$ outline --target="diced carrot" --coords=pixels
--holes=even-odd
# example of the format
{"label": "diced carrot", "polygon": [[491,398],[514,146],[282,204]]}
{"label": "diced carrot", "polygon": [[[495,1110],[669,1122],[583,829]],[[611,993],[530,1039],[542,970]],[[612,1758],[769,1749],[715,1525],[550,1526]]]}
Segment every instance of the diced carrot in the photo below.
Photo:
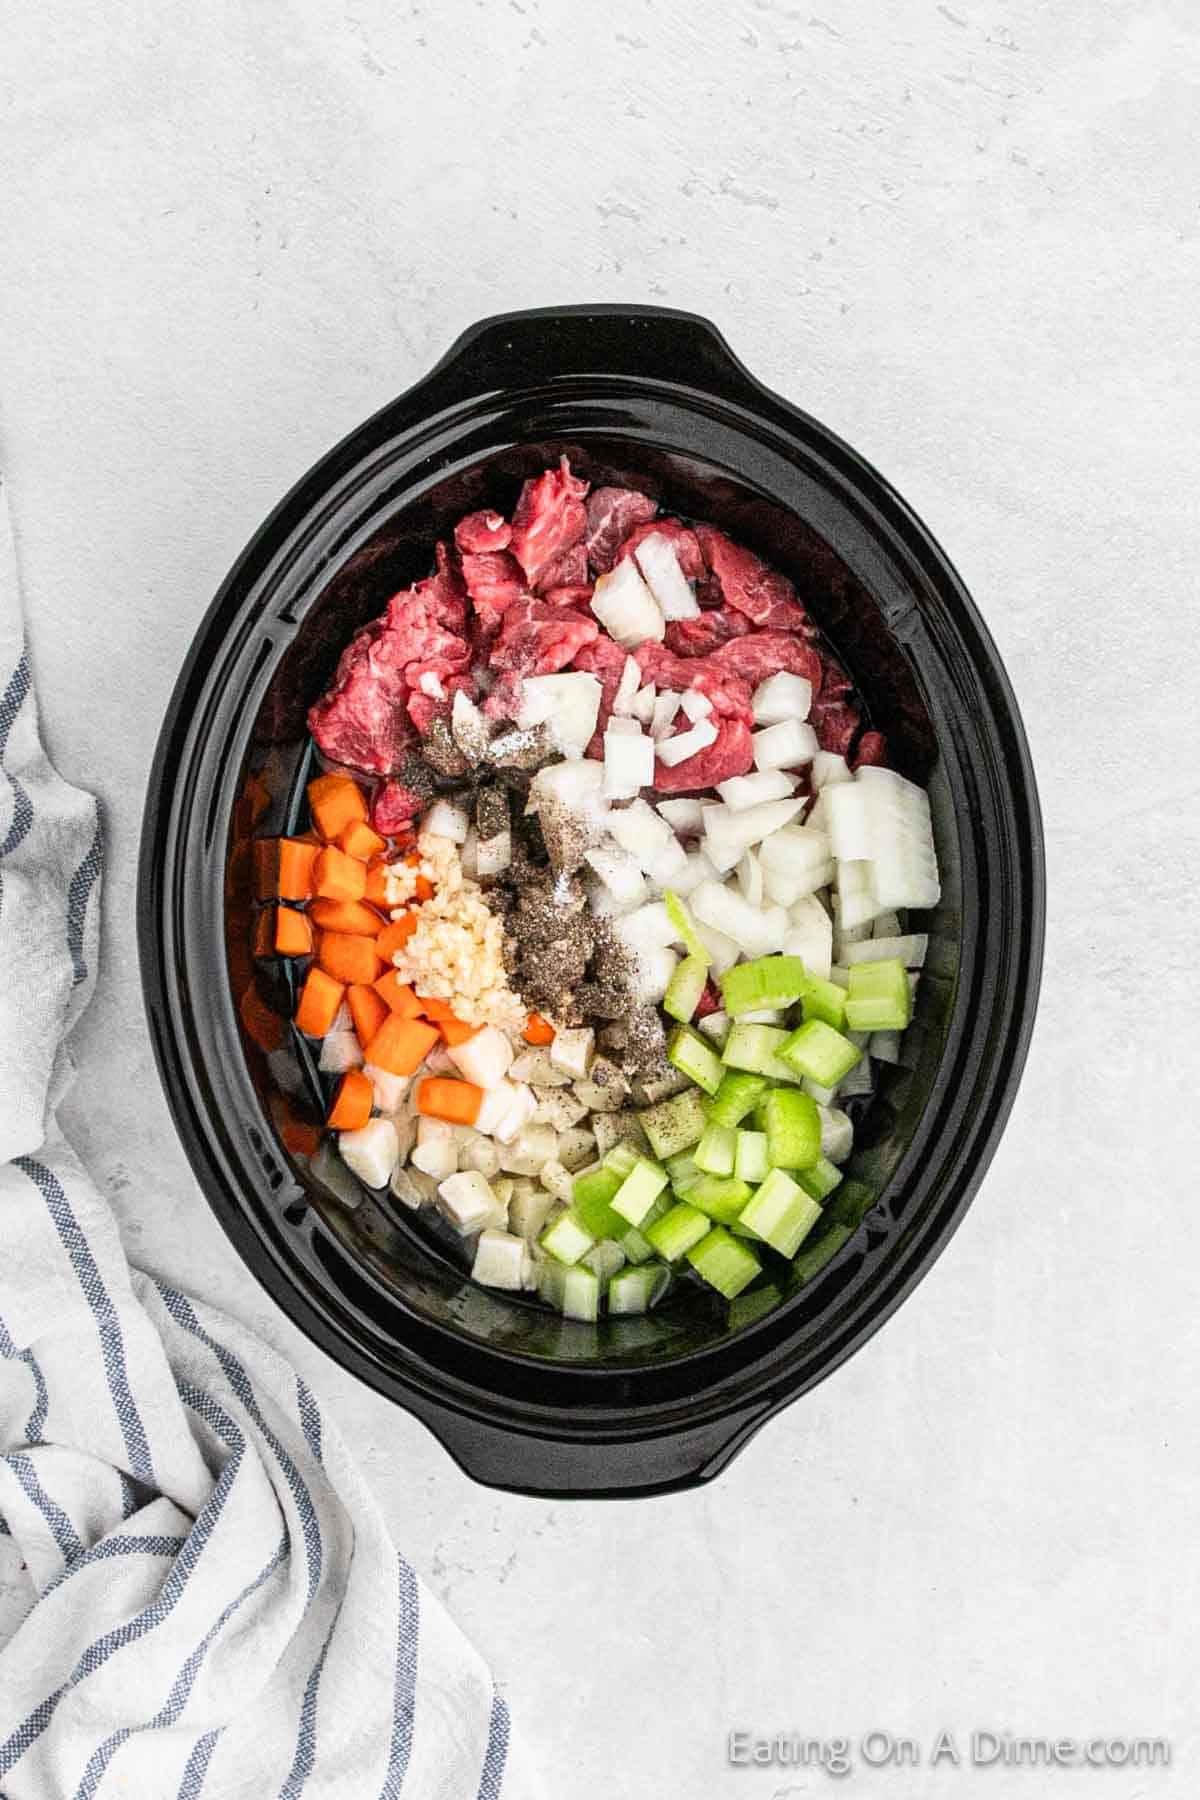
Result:
{"label": "diced carrot", "polygon": [[455,1020],[455,1016],[449,1002],[439,997],[418,994],[417,999],[422,1010],[429,1019],[439,1023],[448,1020]]}
{"label": "diced carrot", "polygon": [[386,923],[379,913],[361,901],[349,901],[320,898],[314,901],[309,911],[313,923],[322,929],[348,934],[377,937]]}
{"label": "diced carrot", "polygon": [[424,1009],[423,1004],[414,993],[411,987],[401,982],[398,972],[392,968],[379,977],[373,984],[375,993],[382,998],[389,1010],[403,1017],[422,1017]]}
{"label": "diced carrot", "polygon": [[419,904],[432,898],[435,890],[429,879],[422,874],[418,874],[415,879],[414,892],[414,899]]}
{"label": "diced carrot", "polygon": [[384,856],[375,858],[368,862],[364,897],[371,905],[387,910],[389,904],[387,894],[387,876],[388,858]]}
{"label": "diced carrot", "polygon": [[327,843],[337,840],[345,828],[355,820],[367,822],[369,814],[366,797],[356,781],[347,775],[328,774],[315,779],[308,784],[307,793],[310,807],[315,824]]}
{"label": "diced carrot", "polygon": [[274,947],[278,954],[288,956],[300,956],[311,955],[313,948],[313,929],[307,915],[293,907],[281,906],[276,909]]}
{"label": "diced carrot", "polygon": [[306,1035],[321,1038],[328,1032],[339,1009],[345,991],[342,983],[333,979],[326,971],[315,965],[307,973],[295,1017],[295,1022],[299,1030]]}
{"label": "diced carrot", "polygon": [[327,846],[317,852],[313,867],[315,895],[328,899],[362,901],[366,883],[366,869],[362,862],[347,855],[335,846]]}
{"label": "diced carrot", "polygon": [[280,1134],[285,1148],[293,1155],[313,1155],[319,1147],[321,1139],[321,1132],[319,1127],[307,1121],[295,1120],[287,1120],[281,1125]]}
{"label": "diced carrot", "polygon": [[255,984],[251,983],[243,993],[239,1009],[242,1022],[249,1037],[262,1051],[269,1052],[279,1047],[283,1037],[284,1023],[280,1017],[261,997]]}
{"label": "diced carrot", "polygon": [[466,1042],[480,1031],[480,1026],[468,1024],[456,1018],[439,1021],[439,1028],[444,1041],[453,1048]]}
{"label": "diced carrot", "polygon": [[446,1078],[428,1077],[418,1085],[416,1093],[416,1109],[422,1115],[464,1125],[473,1125],[478,1116],[483,1098],[483,1090],[475,1084],[465,1081]]}
{"label": "diced carrot", "polygon": [[339,1130],[357,1130],[365,1126],[370,1118],[374,1099],[374,1089],[370,1078],[358,1069],[352,1069],[341,1078],[327,1121],[331,1128]]}
{"label": "diced carrot", "polygon": [[360,1045],[364,1047],[374,1036],[389,1014],[389,1004],[374,987],[362,984],[354,984],[349,987],[346,997]]}
{"label": "diced carrot", "polygon": [[308,900],[313,893],[314,867],[318,846],[298,839],[285,838],[278,840],[278,861],[276,890],[280,898],[295,901]]}
{"label": "diced carrot", "polygon": [[366,1061],[392,1074],[406,1076],[414,1074],[439,1038],[435,1027],[416,1019],[402,1017],[399,1013],[392,1013],[363,1051]]}
{"label": "diced carrot", "polygon": [[392,961],[396,951],[402,947],[417,927],[418,921],[415,913],[406,912],[384,926],[376,941],[379,952],[386,961]]}
{"label": "diced carrot", "polygon": [[362,820],[355,819],[350,822],[338,836],[338,844],[346,853],[366,862],[386,850],[387,840]]}
{"label": "diced carrot", "polygon": [[259,910],[255,916],[253,943],[253,955],[258,958],[266,958],[275,954],[275,907],[267,906]]}
{"label": "diced carrot", "polygon": [[546,1045],[552,1042],[555,1035],[555,1029],[544,1017],[535,1011],[530,1013],[521,1034],[526,1041],[534,1045]]}
{"label": "diced carrot", "polygon": [[372,939],[364,936],[325,931],[318,936],[317,957],[320,967],[336,979],[346,984],[370,984],[378,977],[383,966]]}

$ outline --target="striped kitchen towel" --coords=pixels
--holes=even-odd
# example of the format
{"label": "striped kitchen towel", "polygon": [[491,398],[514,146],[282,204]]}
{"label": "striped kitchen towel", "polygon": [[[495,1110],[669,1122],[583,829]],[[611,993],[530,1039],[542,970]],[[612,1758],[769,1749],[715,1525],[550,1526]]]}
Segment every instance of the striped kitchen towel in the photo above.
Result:
{"label": "striped kitchen towel", "polygon": [[0,490],[0,992],[0,1795],[6,1800],[223,1800],[227,1797],[485,1800],[535,1791],[514,1765],[506,1707],[482,1663],[394,1546],[346,1450],[302,1380],[250,1334],[200,1301],[128,1267],[111,1212],[56,1127],[55,1108],[70,1072],[63,1040],[87,1002],[96,974],[101,837],[95,800],[60,780],[40,746],[4,495]]}

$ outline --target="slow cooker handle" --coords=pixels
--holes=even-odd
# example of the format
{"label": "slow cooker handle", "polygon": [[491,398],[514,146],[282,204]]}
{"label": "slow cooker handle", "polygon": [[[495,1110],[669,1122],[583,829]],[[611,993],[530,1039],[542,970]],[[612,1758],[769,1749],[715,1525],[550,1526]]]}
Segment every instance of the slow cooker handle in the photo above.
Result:
{"label": "slow cooker handle", "polygon": [[760,401],[766,391],[738,359],[716,327],[700,315],[654,306],[583,305],[529,310],[486,318],[464,332],[420,385],[423,409],[429,402],[451,404],[479,394],[589,377],[626,376],[664,382],[677,381],[741,401]]}
{"label": "slow cooker handle", "polygon": [[777,1408],[776,1402],[756,1403],[705,1425],[654,1438],[589,1442],[539,1438],[440,1409],[422,1413],[426,1424],[468,1476],[485,1485],[542,1496],[567,1498],[630,1497],[681,1490],[716,1477]]}

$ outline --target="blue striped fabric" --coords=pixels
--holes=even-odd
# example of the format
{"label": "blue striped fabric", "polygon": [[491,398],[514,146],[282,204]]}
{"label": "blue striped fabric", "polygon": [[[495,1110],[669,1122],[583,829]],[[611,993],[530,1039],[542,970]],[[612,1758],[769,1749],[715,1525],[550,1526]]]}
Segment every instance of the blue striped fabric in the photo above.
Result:
{"label": "blue striped fabric", "polygon": [[249,1333],[199,1300],[128,1268],[106,1203],[60,1135],[50,1104],[58,1047],[95,985],[103,848],[95,802],[57,777],[38,745],[35,700],[17,612],[6,516],[0,496],[0,818],[0,1202],[5,1222],[0,1297],[0,1579],[28,1583],[27,1606],[0,1652],[0,1794],[4,1799],[273,1800],[508,1800],[540,1791],[512,1762],[507,1708],[486,1669],[397,1551],[347,1452],[308,1385]]}

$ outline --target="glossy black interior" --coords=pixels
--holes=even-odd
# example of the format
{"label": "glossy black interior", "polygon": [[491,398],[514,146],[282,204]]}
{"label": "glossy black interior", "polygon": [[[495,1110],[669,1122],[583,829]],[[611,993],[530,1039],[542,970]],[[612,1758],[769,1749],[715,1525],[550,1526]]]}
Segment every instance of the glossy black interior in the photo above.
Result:
{"label": "glossy black interior", "polygon": [[[330,455],[263,527],[215,603],[180,682],[152,783],[143,859],[143,957],[150,1014],[167,1089],[200,1177],[226,1227],[282,1305],[340,1360],[419,1412],[479,1478],[540,1491],[628,1492],[680,1484],[712,1473],[761,1420],[848,1354],[917,1280],[961,1214],[994,1143],[1023,1061],[1040,964],[1042,881],[1036,800],[1017,713],[990,641],[941,551],[874,473],[822,428],[755,384],[705,322],[657,311],[579,309],[489,322],[468,334],[435,372]],[[287,965],[250,962],[251,837],[294,827],[308,765],[304,719],[348,636],[401,586],[429,571],[432,542],[466,511],[488,503],[508,512],[521,480],[564,452],[591,481],[633,480],[672,510],[717,522],[787,572],[855,680],[900,769],[929,783],[944,887],[904,1069],[889,1070],[860,1121],[852,1171],[880,1196],[856,1236],[818,1280],[733,1331],[723,1302],[688,1285],[649,1318],[581,1326],[470,1283],[454,1242],[332,1170],[332,1181],[281,1148],[280,1123],[317,1115],[318,1093],[307,1048],[281,1022],[278,1047],[265,1052],[246,1034],[238,1008],[248,986],[285,1021],[291,1004]]]}

